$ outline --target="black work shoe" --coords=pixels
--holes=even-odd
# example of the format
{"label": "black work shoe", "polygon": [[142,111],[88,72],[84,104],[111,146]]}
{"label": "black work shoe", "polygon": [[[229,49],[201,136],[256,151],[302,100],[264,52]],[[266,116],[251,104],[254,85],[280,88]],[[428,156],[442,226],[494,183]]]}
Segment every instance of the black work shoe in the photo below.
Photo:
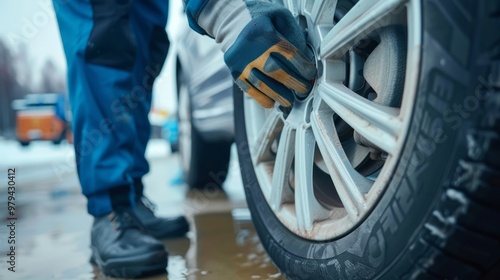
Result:
{"label": "black work shoe", "polygon": [[154,206],[146,197],[142,196],[137,197],[134,209],[134,213],[138,220],[142,228],[148,233],[157,238],[172,238],[184,236],[189,230],[189,224],[184,216],[179,216],[170,218],[166,218],[156,217],[153,212]]}
{"label": "black work shoe", "polygon": [[105,275],[122,278],[133,278],[141,276],[164,273],[167,266],[168,256],[163,244],[141,230],[138,225],[136,220],[130,210],[118,210],[106,216],[95,218],[91,232],[91,241],[92,255],[91,262],[95,263]]}

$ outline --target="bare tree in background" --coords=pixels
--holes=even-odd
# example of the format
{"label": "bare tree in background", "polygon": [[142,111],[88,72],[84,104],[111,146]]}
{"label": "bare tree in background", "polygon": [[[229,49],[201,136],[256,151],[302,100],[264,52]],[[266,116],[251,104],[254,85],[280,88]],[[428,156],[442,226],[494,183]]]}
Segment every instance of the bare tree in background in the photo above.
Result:
{"label": "bare tree in background", "polygon": [[18,83],[16,70],[14,66],[15,64],[15,60],[11,51],[5,43],[0,40],[0,135],[7,137],[12,137],[14,133],[15,121],[15,113],[11,107],[11,104],[14,99],[22,98],[24,96],[25,92],[21,85]]}
{"label": "bare tree in background", "polygon": [[65,76],[51,59],[46,60],[41,69],[40,78],[40,82],[36,84],[33,83],[34,77],[38,73],[34,73],[31,65],[27,46],[23,44],[18,45],[15,50],[10,49],[8,45],[0,39],[0,136],[8,138],[14,138],[15,134],[15,112],[12,108],[12,101],[16,99],[23,99],[27,93],[66,93],[66,85]]}
{"label": "bare tree in background", "polygon": [[25,43],[21,42],[14,47],[11,51],[13,58],[13,66],[16,72],[16,76],[15,77],[17,81],[26,93],[32,92],[33,84],[33,78],[32,67],[33,67],[30,63],[30,59],[29,54],[28,47]]}
{"label": "bare tree in background", "polygon": [[66,83],[64,77],[52,60],[48,59],[43,66],[41,72],[41,79],[39,87],[38,86],[37,91],[41,92],[50,93],[66,93]]}

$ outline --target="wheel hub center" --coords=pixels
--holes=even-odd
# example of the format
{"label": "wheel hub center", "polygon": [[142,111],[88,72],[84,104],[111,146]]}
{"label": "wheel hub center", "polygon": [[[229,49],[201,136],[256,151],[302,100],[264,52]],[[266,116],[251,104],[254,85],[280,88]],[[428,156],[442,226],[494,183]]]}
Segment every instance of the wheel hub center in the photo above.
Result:
{"label": "wheel hub center", "polygon": [[316,85],[317,81],[322,74],[322,63],[318,58],[317,52],[316,52],[314,47],[313,46],[309,41],[306,46],[306,48],[305,52],[306,56],[312,63],[313,60],[317,71],[316,77],[313,80],[309,81],[311,84],[311,89],[308,93],[304,94],[301,94],[294,91],[294,96],[295,94],[296,99],[300,101],[305,99],[313,93]]}

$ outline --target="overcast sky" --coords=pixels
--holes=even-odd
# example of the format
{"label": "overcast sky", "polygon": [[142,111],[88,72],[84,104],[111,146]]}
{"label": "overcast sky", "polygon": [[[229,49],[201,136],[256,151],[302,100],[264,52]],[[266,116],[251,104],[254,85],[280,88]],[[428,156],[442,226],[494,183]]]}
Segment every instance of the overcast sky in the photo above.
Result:
{"label": "overcast sky", "polygon": [[60,37],[59,37],[57,24],[53,10],[51,0],[0,0],[0,35],[3,41],[13,50],[17,50],[19,43],[24,42],[28,48],[30,56],[30,63],[34,69],[40,69],[41,65],[49,58],[54,61],[58,68],[64,70],[66,69]]}

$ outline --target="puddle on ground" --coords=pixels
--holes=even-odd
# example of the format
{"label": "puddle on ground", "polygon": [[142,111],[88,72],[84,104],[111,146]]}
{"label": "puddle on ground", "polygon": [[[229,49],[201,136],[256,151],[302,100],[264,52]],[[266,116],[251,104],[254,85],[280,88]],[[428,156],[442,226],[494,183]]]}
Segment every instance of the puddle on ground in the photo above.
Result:
{"label": "puddle on ground", "polygon": [[[168,274],[145,278],[150,280],[163,279],[176,280],[180,279],[193,280],[201,279],[212,280],[229,279],[284,279],[271,262],[262,246],[250,221],[247,209],[236,209],[231,212],[200,214],[194,216],[193,231],[185,238],[163,241],[170,254],[168,268]],[[98,269],[94,267],[95,279],[114,279],[100,274]]]}
{"label": "puddle on ground", "polygon": [[[168,274],[151,277],[146,279],[194,280],[199,279],[283,279],[269,259],[260,242],[249,218],[248,209],[235,209],[231,212],[199,213],[191,217],[192,223],[192,228],[187,237],[163,241],[170,255],[167,269]],[[92,266],[89,262],[90,251],[88,247],[89,241],[89,232],[92,218],[82,211],[63,211],[56,214],[49,208],[45,208],[53,215],[31,219],[20,220],[18,233],[25,232],[17,237],[17,268],[15,273],[6,273],[7,269],[3,261],[0,274],[0,279],[114,279],[103,275],[97,267]],[[6,252],[3,247],[0,255],[5,256]]]}
{"label": "puddle on ground", "polygon": [[[273,265],[262,247],[250,219],[250,215],[244,204],[241,185],[234,187],[229,187],[227,192],[214,193],[186,192],[186,188],[174,187],[166,187],[158,183],[160,179],[153,176],[149,184],[156,183],[150,194],[150,198],[161,197],[157,202],[160,214],[166,216],[185,212],[190,220],[192,228],[187,237],[163,241],[170,254],[167,270],[168,274],[143,279],[197,280],[202,279],[210,280],[257,279],[284,279]],[[86,199],[81,195],[75,177],[70,180],[54,180],[31,186],[25,185],[20,190],[16,199],[22,207],[17,223],[16,250],[16,272],[12,273],[7,270],[6,256],[7,250],[5,242],[0,243],[0,279],[115,279],[104,276],[98,269],[89,263],[90,250],[89,248],[92,219],[86,212]],[[4,240],[7,235],[3,225],[0,229],[0,241]],[[165,174],[159,174],[158,178],[165,180]],[[1,217],[5,225],[5,217]]]}

